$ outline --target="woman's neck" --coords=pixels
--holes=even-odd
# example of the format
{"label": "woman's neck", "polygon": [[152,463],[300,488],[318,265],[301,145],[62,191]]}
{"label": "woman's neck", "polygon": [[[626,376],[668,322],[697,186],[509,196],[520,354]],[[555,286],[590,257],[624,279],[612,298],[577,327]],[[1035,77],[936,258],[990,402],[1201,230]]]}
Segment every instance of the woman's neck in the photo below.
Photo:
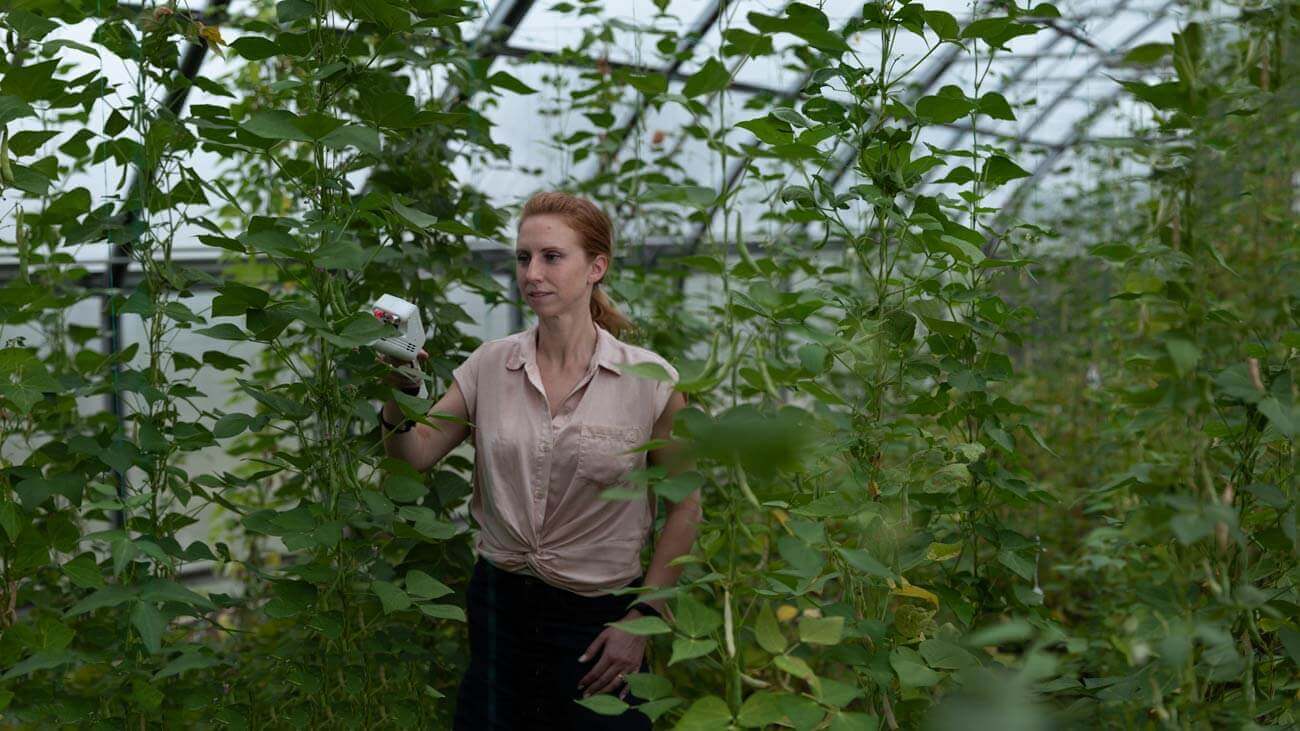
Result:
{"label": "woman's neck", "polygon": [[544,359],[547,364],[564,370],[586,368],[594,355],[597,339],[595,325],[589,313],[582,313],[582,316],[568,316],[560,315],[539,320],[537,350],[539,362]]}

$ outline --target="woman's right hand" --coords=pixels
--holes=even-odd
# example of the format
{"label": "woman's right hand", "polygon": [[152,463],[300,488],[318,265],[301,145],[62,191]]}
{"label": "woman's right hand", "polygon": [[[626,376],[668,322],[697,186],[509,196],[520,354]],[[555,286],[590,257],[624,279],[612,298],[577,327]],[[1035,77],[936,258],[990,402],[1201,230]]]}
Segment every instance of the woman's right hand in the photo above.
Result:
{"label": "woman's right hand", "polygon": [[[377,354],[378,360],[394,368],[385,375],[384,382],[394,388],[405,391],[418,389],[420,384],[418,380],[410,379],[395,369],[402,366],[413,367],[417,366],[409,361],[399,361],[383,354]],[[422,348],[417,356],[418,367],[422,371],[424,362],[428,360],[430,354]]]}

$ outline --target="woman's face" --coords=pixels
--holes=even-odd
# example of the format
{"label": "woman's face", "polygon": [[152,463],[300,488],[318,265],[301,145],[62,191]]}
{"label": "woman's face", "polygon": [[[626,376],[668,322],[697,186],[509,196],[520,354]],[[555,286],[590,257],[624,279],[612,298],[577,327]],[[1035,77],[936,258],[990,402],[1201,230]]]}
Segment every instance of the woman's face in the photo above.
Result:
{"label": "woman's face", "polygon": [[592,285],[603,277],[608,261],[603,254],[590,260],[582,246],[580,235],[566,224],[562,217],[551,214],[540,214],[527,217],[519,227],[516,250],[516,277],[519,288],[529,306],[540,316],[550,316],[580,308],[588,308]]}

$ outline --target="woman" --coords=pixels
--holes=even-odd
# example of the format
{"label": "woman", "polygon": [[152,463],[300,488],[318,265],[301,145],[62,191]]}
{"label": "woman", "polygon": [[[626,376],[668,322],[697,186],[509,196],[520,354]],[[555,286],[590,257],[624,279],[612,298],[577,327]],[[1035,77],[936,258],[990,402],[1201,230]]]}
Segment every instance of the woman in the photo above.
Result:
{"label": "woman", "polygon": [[[666,611],[665,599],[647,600],[628,610],[631,598],[610,593],[627,586],[675,586],[682,569],[668,563],[691,549],[700,515],[698,490],[670,508],[648,571],[642,577],[640,552],[654,524],[655,500],[604,500],[600,494],[646,463],[646,451],[629,451],[653,439],[668,440],[674,415],[686,402],[669,384],[620,372],[620,365],[656,363],[676,379],[676,370],[653,352],[624,343],[615,337],[630,325],[599,289],[612,260],[612,228],[609,218],[588,200],[554,192],[535,195],[523,208],[517,233],[515,280],[538,320],[530,330],[482,344],[453,373],[453,384],[432,409],[471,421],[476,457],[470,510],[479,528],[475,543],[477,558],[467,596],[471,664],[459,687],[455,729],[650,729],[649,718],[631,708],[618,716],[600,716],[574,701],[599,693],[615,693],[634,707],[642,701],[626,687],[625,674],[649,671],[644,655],[646,639],[606,625]],[[466,426],[450,421],[392,427],[403,417],[392,399],[382,409],[387,453],[425,471],[472,433]],[[648,452],[649,462],[676,472],[685,467],[668,446]]]}

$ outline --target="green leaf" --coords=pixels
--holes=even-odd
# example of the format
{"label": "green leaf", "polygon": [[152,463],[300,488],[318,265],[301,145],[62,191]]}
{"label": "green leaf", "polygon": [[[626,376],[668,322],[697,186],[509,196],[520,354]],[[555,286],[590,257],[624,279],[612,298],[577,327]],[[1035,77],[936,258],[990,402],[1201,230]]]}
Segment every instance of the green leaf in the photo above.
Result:
{"label": "green leaf", "polygon": [[960,88],[952,85],[945,85],[937,94],[923,97],[916,104],[916,114],[921,120],[944,124],[950,124],[967,115],[975,108],[975,104],[968,98]]}
{"label": "green leaf", "polygon": [[692,470],[675,475],[654,484],[654,493],[674,503],[678,503],[703,486],[705,481],[704,477],[697,472]]}
{"label": "green leaf", "polygon": [[520,95],[530,95],[536,93],[536,90],[532,88],[514,76],[504,71],[499,71],[489,76],[487,80],[490,85],[510,91]]}
{"label": "green leaf", "polygon": [[100,574],[99,565],[95,561],[94,555],[84,553],[61,566],[63,572],[76,587],[84,589],[99,589],[104,588],[104,575]]}
{"label": "green leaf", "polygon": [[1034,25],[1014,22],[1010,17],[981,18],[969,24],[961,33],[961,38],[973,38],[985,41],[990,46],[994,48],[1004,48],[1006,43],[1017,37],[1036,34],[1039,29]]}
{"label": "green leaf", "polygon": [[395,502],[416,502],[428,493],[428,488],[420,481],[410,476],[394,474],[389,476],[384,483],[384,493]]}
{"label": "green leaf", "polygon": [[1008,158],[1001,155],[993,155],[986,160],[981,176],[985,182],[991,186],[998,186],[1015,179],[1030,177],[1030,173],[1017,165]]}
{"label": "green leaf", "polygon": [[1182,110],[1186,108],[1188,101],[1186,92],[1178,82],[1171,81],[1150,85],[1135,81],[1123,81],[1120,85],[1137,98],[1159,109],[1171,111]]}
{"label": "green leaf", "polygon": [[110,585],[84,598],[76,603],[65,612],[64,617],[74,617],[100,608],[117,606],[134,598],[137,593],[128,588],[118,585]]}
{"label": "green leaf", "polygon": [[1296,667],[1300,667],[1300,631],[1287,627],[1283,627],[1279,629],[1278,634],[1287,653]]}
{"label": "green leaf", "polygon": [[925,22],[942,41],[953,41],[958,39],[960,31],[958,23],[954,16],[947,12],[934,10],[925,10],[923,14]]}
{"label": "green leaf", "polygon": [[730,710],[725,701],[715,695],[710,695],[695,700],[674,727],[674,731],[716,731],[727,728],[733,720]]}
{"label": "green leaf", "polygon": [[1180,376],[1184,376],[1195,369],[1200,356],[1199,349],[1191,342],[1182,338],[1170,337],[1165,340],[1166,348],[1174,365],[1176,373]]}
{"label": "green leaf", "polygon": [[141,585],[140,596],[142,600],[158,602],[173,602],[204,610],[213,610],[217,607],[210,599],[172,580],[159,578],[154,578]]}
{"label": "green leaf", "polygon": [[910,647],[895,647],[890,653],[889,660],[903,688],[919,688],[933,686],[941,680],[941,675],[926,666],[921,655]]}
{"label": "green leaf", "polygon": [[0,124],[6,124],[17,119],[36,116],[33,108],[25,101],[19,97],[5,95],[7,96],[0,96]]}
{"label": "green leaf", "polygon": [[371,588],[381,602],[386,615],[395,611],[402,611],[410,608],[412,603],[409,596],[402,589],[387,581],[376,580],[372,582]]}
{"label": "green leaf", "polygon": [[419,607],[420,611],[427,616],[439,619],[445,619],[462,622],[466,622],[466,617],[463,609],[455,605],[443,604],[430,605],[422,603]]}
{"label": "green leaf", "polygon": [[877,731],[880,727],[879,719],[875,715],[865,713],[837,710],[833,716],[827,731]]}
{"label": "green leaf", "polygon": [[161,648],[161,639],[165,624],[161,614],[152,602],[138,601],[134,603],[131,615],[131,622],[150,653],[158,653]]}
{"label": "green leaf", "polygon": [[10,680],[16,678],[20,678],[35,672],[52,669],[74,661],[75,657],[72,653],[65,650],[59,651],[39,652],[9,668],[4,674],[0,676],[0,680]]}
{"label": "green leaf", "polygon": [[719,91],[725,88],[730,81],[730,74],[724,65],[715,57],[709,57],[700,69],[690,76],[685,83],[682,94],[689,98]]}
{"label": "green leaf", "polygon": [[770,606],[765,603],[759,613],[755,628],[756,637],[760,646],[769,653],[775,655],[783,654],[787,646],[787,641]]}
{"label": "green leaf", "polygon": [[773,123],[768,117],[765,116],[740,122],[735,126],[748,130],[760,141],[772,146],[788,144],[793,141],[792,133]]}
{"label": "green leaf", "polygon": [[979,666],[979,660],[968,651],[955,644],[939,639],[928,639],[921,642],[919,647],[920,653],[930,667],[943,669],[956,670]]}
{"label": "green leaf", "polygon": [[408,594],[418,599],[425,600],[436,599],[455,592],[450,588],[421,570],[413,570],[407,573],[405,581],[405,587]]}
{"label": "green leaf", "polygon": [[243,432],[253,421],[253,417],[240,413],[232,413],[221,416],[214,425],[212,431],[214,438],[219,439],[231,438]]}
{"label": "green leaf", "polygon": [[353,15],[359,19],[368,20],[384,27],[397,31],[410,31],[412,27],[409,10],[403,5],[401,6],[381,0],[352,0]]}
{"label": "green leaf", "polygon": [[773,662],[777,667],[794,676],[803,679],[815,688],[820,687],[819,682],[817,677],[811,668],[805,661],[800,658],[788,655],[780,655],[773,658]]}
{"label": "green leaf", "polygon": [[1153,42],[1139,45],[1129,50],[1122,59],[1122,63],[1138,65],[1154,65],[1173,52],[1173,45],[1171,44]]}
{"label": "green leaf", "polygon": [[711,188],[688,185],[673,185],[650,183],[646,187],[640,199],[644,203],[659,202],[674,203],[696,208],[703,209],[710,207],[716,201],[717,193]]}
{"label": "green leaf", "polygon": [[258,61],[274,57],[280,52],[276,44],[268,38],[252,35],[245,35],[229,43],[229,47],[246,60],[253,61]]}
{"label": "green leaf", "polygon": [[417,230],[423,230],[432,228],[439,222],[436,217],[394,201],[391,208],[405,221]]}
{"label": "green leaf", "polygon": [[895,578],[895,573],[864,549],[840,548],[835,549],[849,565],[867,574],[884,578]]}
{"label": "green leaf", "polygon": [[838,55],[852,50],[841,36],[830,30],[809,28],[793,31],[796,35],[806,41],[815,48]]}
{"label": "green leaf", "polygon": [[799,622],[799,628],[800,640],[805,643],[819,645],[836,645],[842,640],[844,621],[843,617],[836,616],[819,618],[811,617],[803,617]]}
{"label": "green leaf", "polygon": [[327,134],[321,138],[321,143],[333,149],[342,150],[348,147],[352,147],[363,153],[377,156],[381,154],[382,150],[381,138],[378,130],[364,125],[354,124],[347,124]]}
{"label": "green leaf", "polygon": [[600,715],[611,716],[618,716],[630,708],[627,703],[610,694],[603,693],[583,699],[575,700],[576,703]]}
{"label": "green leaf", "polygon": [[1276,397],[1269,396],[1260,400],[1256,406],[1259,410],[1269,421],[1278,432],[1287,437],[1295,437],[1297,432],[1297,423],[1292,414],[1292,410],[1283,405]]}
{"label": "green leaf", "polygon": [[1027,621],[1019,619],[1015,619],[1006,622],[987,626],[969,634],[963,641],[969,646],[979,647],[999,645],[1010,642],[1017,642],[1026,640],[1034,636],[1034,629]]}
{"label": "green leaf", "polygon": [[779,725],[787,715],[780,704],[785,694],[760,690],[748,696],[743,703],[736,720],[742,728],[767,728],[773,725]]}
{"label": "green leaf", "polygon": [[238,341],[245,341],[250,339],[247,333],[237,326],[231,323],[221,323],[211,327],[198,329],[194,330],[195,334],[203,335],[221,340]]}
{"label": "green leaf", "polygon": [[133,540],[125,535],[119,535],[110,541],[110,549],[113,566],[113,574],[118,577],[132,562],[139,553],[139,548]]}
{"label": "green leaf", "polygon": [[268,139],[276,140],[309,142],[312,138],[298,127],[296,123],[299,118],[291,112],[280,110],[266,110],[253,113],[250,118],[239,126],[245,130],[255,135]]}
{"label": "green leaf", "polygon": [[672,654],[668,664],[672,665],[676,663],[709,654],[717,648],[717,642],[711,639],[698,639],[687,637],[675,637],[673,643]]}
{"label": "green leaf", "polygon": [[695,599],[691,595],[682,594],[677,600],[674,613],[677,629],[693,637],[704,637],[722,626],[723,618],[719,612]]}
{"label": "green leaf", "polygon": [[218,289],[220,294],[213,300],[211,315],[216,316],[237,316],[242,315],[250,309],[260,309],[265,307],[270,297],[269,293],[261,289],[244,285],[237,282],[224,282]]}
{"label": "green leaf", "polygon": [[305,255],[305,251],[298,240],[291,234],[279,228],[266,228],[253,232],[249,232],[244,238],[245,244],[252,247],[258,251],[277,256],[290,257],[301,257]]}
{"label": "green leaf", "polygon": [[7,23],[22,38],[33,41],[38,41],[60,26],[54,22],[44,17],[22,10],[14,8],[8,10],[6,18]]}
{"label": "green leaf", "polygon": [[16,542],[20,530],[17,505],[12,502],[0,503],[0,528],[9,541]]}
{"label": "green leaf", "polygon": [[631,634],[641,636],[646,636],[671,633],[672,629],[662,619],[652,616],[645,616],[630,620],[625,620],[617,622],[611,625]]}
{"label": "green leaf", "polygon": [[1027,581],[1032,581],[1035,574],[1035,568],[1033,560],[1026,558],[1019,553],[1008,549],[1004,549],[999,552],[998,557],[999,562]]}
{"label": "green leaf", "polygon": [[642,378],[664,382],[672,383],[674,380],[672,376],[662,365],[652,362],[646,362],[642,363],[630,363],[618,365],[618,370],[622,373]]}
{"label": "green leaf", "polygon": [[1015,115],[1007,99],[1001,94],[997,92],[988,92],[980,97],[978,101],[978,111],[982,114],[989,116],[990,118],[1011,121],[1015,121]]}
{"label": "green leaf", "polygon": [[207,654],[202,650],[184,651],[158,671],[153,677],[158,680],[182,674],[187,671],[205,669],[219,664],[217,659]]}
{"label": "green leaf", "polygon": [[67,83],[53,77],[60,62],[56,59],[22,66],[11,65],[6,68],[3,76],[0,80],[0,94],[15,96],[27,102],[39,100],[52,100],[64,93]]}
{"label": "green leaf", "polygon": [[867,507],[862,501],[841,491],[837,491],[823,495],[807,504],[793,508],[789,511],[798,515],[815,518],[842,517],[856,515]]}
{"label": "green leaf", "polygon": [[276,11],[277,21],[283,24],[290,24],[294,21],[312,17],[315,12],[314,4],[305,0],[280,0],[276,5]]}

